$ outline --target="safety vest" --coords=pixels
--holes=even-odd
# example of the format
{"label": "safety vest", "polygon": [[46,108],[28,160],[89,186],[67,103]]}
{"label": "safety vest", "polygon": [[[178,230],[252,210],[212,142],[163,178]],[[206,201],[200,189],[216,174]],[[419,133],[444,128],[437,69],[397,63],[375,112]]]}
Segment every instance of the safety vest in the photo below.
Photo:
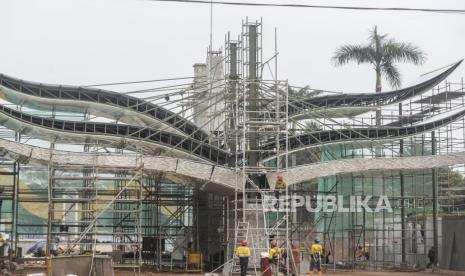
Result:
{"label": "safety vest", "polygon": [[286,189],[286,185],[287,185],[285,181],[283,180],[280,180],[276,181],[276,189]]}
{"label": "safety vest", "polygon": [[317,253],[321,255],[322,255],[323,251],[323,246],[320,244],[314,243],[313,245],[312,243],[311,249],[311,253],[312,255]]}
{"label": "safety vest", "polygon": [[278,258],[281,252],[280,248],[278,247],[274,247],[269,250],[269,257],[270,259],[277,258]]}
{"label": "safety vest", "polygon": [[240,257],[249,257],[251,255],[249,247],[245,246],[239,246],[236,250],[236,255]]}

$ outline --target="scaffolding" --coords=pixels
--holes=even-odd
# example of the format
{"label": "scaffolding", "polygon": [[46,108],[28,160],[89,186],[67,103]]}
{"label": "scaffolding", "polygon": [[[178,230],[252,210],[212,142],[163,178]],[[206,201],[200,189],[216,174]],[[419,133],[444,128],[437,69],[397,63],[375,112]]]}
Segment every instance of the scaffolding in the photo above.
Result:
{"label": "scaffolding", "polygon": [[[350,195],[364,197],[368,195],[388,195],[392,202],[393,213],[369,214],[365,212],[354,212],[349,217],[339,214],[334,216],[331,223],[321,222],[317,229],[323,236],[328,235],[323,242],[330,242],[333,256],[331,267],[335,269],[379,269],[384,270],[393,269],[414,270],[424,267],[427,262],[426,254],[433,245],[441,247],[441,216],[461,214],[464,188],[460,181],[463,165],[437,169],[416,171],[374,171],[328,177],[319,180],[318,191],[330,191],[333,186],[341,186],[337,190],[337,194],[346,197]],[[463,83],[446,83],[417,98],[400,104],[397,109],[383,111],[381,118],[382,125],[412,125],[436,115],[463,108],[464,88]],[[382,142],[382,156],[385,158],[401,156],[410,156],[444,154],[463,150],[464,140],[463,132],[464,126],[462,118],[432,132],[403,139]],[[356,144],[325,147],[327,151],[332,151],[327,158],[374,158],[376,153],[372,150],[376,144],[360,146]],[[360,255],[360,247],[368,247],[371,255],[368,261]],[[370,122],[374,121],[372,116]]]}
{"label": "scaffolding", "polygon": [[[252,253],[249,263],[249,271],[256,275],[260,274],[260,265],[261,253],[268,252],[271,240],[277,240],[279,244],[285,251],[290,252],[289,233],[289,215],[288,210],[275,212],[267,208],[266,201],[270,199],[283,199],[289,196],[287,187],[282,190],[275,188],[275,183],[269,183],[265,175],[271,172],[279,174],[287,169],[287,145],[280,148],[279,139],[288,139],[288,82],[277,80],[277,48],[271,58],[263,62],[262,57],[262,21],[251,22],[247,20],[243,23],[241,34],[237,40],[233,40],[228,36],[226,42],[226,86],[227,92],[226,111],[226,143],[234,153],[235,159],[231,164],[239,174],[236,179],[237,187],[227,206],[227,236],[229,241],[228,246],[226,263],[231,263],[222,271],[225,275],[239,271],[239,261],[235,254],[235,250],[244,238],[249,241]],[[266,154],[274,154],[278,156],[276,161],[265,164],[261,162]],[[275,141],[277,148],[266,150],[261,149],[262,145],[271,141]],[[263,81],[264,69],[269,69],[272,76],[272,81]]]}
{"label": "scaffolding", "polygon": [[[154,95],[139,98],[125,95],[116,96],[103,90],[101,96],[93,89],[68,88],[64,91],[26,83],[22,86],[12,78],[0,77],[0,85],[39,97],[68,99],[127,109],[132,113],[111,122],[97,122],[80,107],[79,113],[36,110],[14,104],[4,105],[1,112],[27,126],[42,127],[81,137],[83,142],[65,140],[61,145],[57,136],[44,142],[49,149],[68,147],[95,157],[107,154],[180,156],[236,172],[234,193],[206,192],[209,180],[197,181],[177,174],[179,161],[166,173],[147,173],[141,160],[132,168],[102,166],[96,159],[93,166],[50,164],[46,167],[29,163],[28,158],[10,159],[2,151],[0,197],[0,230],[11,237],[10,252],[3,260],[21,257],[25,239],[34,242],[47,240],[47,257],[59,251],[63,254],[111,254],[115,269],[130,270],[136,275],[144,268],[159,271],[186,271],[191,254],[200,254],[200,267],[223,269],[225,275],[237,272],[239,266],[234,250],[243,239],[249,240],[252,253],[249,273],[260,275],[260,253],[268,251],[271,240],[276,240],[288,257],[283,262],[284,270],[299,271],[298,258],[308,262],[308,246],[319,237],[325,249],[325,268],[335,270],[356,270],[418,269],[425,266],[428,249],[441,244],[441,216],[464,213],[465,207],[465,165],[423,170],[361,171],[309,179],[281,190],[275,187],[275,177],[299,166],[343,159],[370,159],[449,154],[465,150],[465,90],[463,81],[456,83],[446,81],[424,93],[414,86],[404,89],[393,97],[364,94],[351,95],[305,87],[296,87],[278,77],[278,57],[276,36],[274,52],[269,59],[263,59],[262,22],[246,19],[237,39],[226,38],[224,79],[217,77],[222,68],[222,52],[209,50],[209,63],[188,88],[180,84],[149,89]],[[286,200],[298,196],[307,197],[310,207],[315,207],[321,195],[349,200],[351,196],[368,197],[386,195],[392,200],[393,212],[384,211],[375,214],[364,211],[345,214],[334,212],[309,212],[306,207],[291,200],[286,209]],[[0,129],[0,138],[28,144],[45,144],[40,140],[19,130]],[[30,204],[47,211],[46,217],[22,215]],[[422,85],[429,86],[448,74],[442,73]],[[370,259],[360,255],[363,247],[369,248]],[[441,115],[457,112],[453,119]],[[90,139],[94,134],[107,138]],[[127,93],[148,93],[135,90]]]}
{"label": "scaffolding", "polygon": [[[135,170],[120,170],[116,173],[108,173],[108,168],[103,168],[96,164],[92,167],[79,168],[76,166],[49,164],[49,184],[48,189],[49,197],[47,243],[47,256],[62,254],[90,254],[94,257],[97,252],[104,252],[111,253],[113,260],[113,268],[118,269],[129,269],[138,275],[141,267],[142,238],[141,227],[141,212],[142,192],[141,188],[142,166]],[[83,173],[76,173],[79,169]]]}

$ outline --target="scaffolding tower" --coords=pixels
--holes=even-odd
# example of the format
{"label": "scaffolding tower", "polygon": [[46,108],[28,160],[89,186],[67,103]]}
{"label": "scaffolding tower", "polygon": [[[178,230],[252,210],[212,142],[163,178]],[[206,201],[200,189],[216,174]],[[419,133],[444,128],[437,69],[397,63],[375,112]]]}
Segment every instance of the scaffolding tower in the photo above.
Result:
{"label": "scaffolding tower", "polygon": [[142,261],[142,236],[141,227],[142,195],[141,180],[143,176],[143,164],[139,165],[136,170],[120,168],[115,172],[110,168],[101,167],[96,161],[93,167],[86,167],[71,165],[49,164],[48,205],[47,256],[62,254],[90,254],[94,256],[99,252],[107,252],[112,254],[114,269],[132,270],[137,276],[140,272]]}
{"label": "scaffolding tower", "polygon": [[[252,22],[247,20],[243,22],[241,34],[237,40],[232,40],[228,37],[226,43],[226,95],[226,143],[233,153],[235,161],[232,165],[239,174],[236,180],[237,185],[234,196],[229,202],[227,215],[229,244],[227,255],[231,264],[226,270],[230,273],[237,272],[239,268],[238,261],[234,251],[243,239],[248,239],[251,249],[252,255],[249,261],[249,269],[256,275],[260,275],[260,254],[269,250],[269,242],[274,239],[279,240],[279,245],[287,250],[289,246],[289,210],[274,212],[268,209],[265,201],[280,195],[283,200],[288,194],[288,189],[276,190],[274,181],[270,184],[265,175],[271,172],[279,174],[287,169],[287,146],[281,149],[279,139],[287,139],[288,131],[288,86],[287,81],[278,81],[277,76],[277,53],[276,48],[273,57],[266,61],[262,62],[262,25],[261,21]],[[273,153],[278,156],[276,162],[262,163],[264,153]],[[272,73],[273,79],[264,83],[262,79],[264,69],[270,68],[274,66]],[[276,148],[265,150],[260,149],[261,144],[276,142]]]}

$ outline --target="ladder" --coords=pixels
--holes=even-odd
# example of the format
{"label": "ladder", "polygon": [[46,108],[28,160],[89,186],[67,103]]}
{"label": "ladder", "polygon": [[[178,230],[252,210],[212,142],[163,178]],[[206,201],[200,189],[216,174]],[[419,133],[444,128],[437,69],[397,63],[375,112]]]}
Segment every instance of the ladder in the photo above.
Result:
{"label": "ladder", "polygon": [[[141,267],[141,252],[142,244],[141,221],[142,204],[141,197],[142,189],[140,179],[139,177],[133,181],[129,180],[116,181],[115,186],[115,193],[113,205],[110,211],[113,216],[113,248],[114,258],[112,266],[117,269],[124,270],[132,270],[135,275],[139,275]],[[125,174],[120,175],[125,177]],[[130,255],[127,257],[124,255]]]}
{"label": "ladder", "polygon": [[[247,240],[248,239],[249,231],[249,222],[238,222],[237,227],[236,225],[235,242],[235,249],[240,246],[243,240]],[[235,251],[234,254],[232,264],[231,275],[236,275],[238,272],[240,276],[240,270],[239,257],[237,257]]]}
{"label": "ladder", "polygon": [[351,232],[351,236],[354,248],[353,249],[353,266],[355,269],[355,264],[357,261],[357,250],[359,246],[366,246],[362,243],[365,242],[362,240],[365,229],[364,225],[354,224]]}

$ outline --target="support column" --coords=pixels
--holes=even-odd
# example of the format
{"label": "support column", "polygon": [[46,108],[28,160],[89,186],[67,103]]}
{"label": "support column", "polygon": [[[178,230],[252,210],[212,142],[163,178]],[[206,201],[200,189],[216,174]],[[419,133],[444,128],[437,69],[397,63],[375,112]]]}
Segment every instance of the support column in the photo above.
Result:
{"label": "support column", "polygon": [[[248,25],[249,55],[249,63],[248,70],[249,80],[248,78],[249,86],[249,92],[247,104],[248,118],[249,121],[256,121],[257,118],[259,93],[257,67],[257,51],[258,53],[257,44],[258,37],[257,34],[257,25]],[[252,124],[250,127],[249,144],[248,165],[254,167],[258,166],[258,162],[259,156],[257,151],[258,147],[258,137],[257,132],[258,128]]]}
{"label": "support column", "polygon": [[[239,114],[236,114],[236,104],[235,100],[237,96],[237,83],[238,79],[237,70],[237,42],[229,42],[229,73],[228,77],[229,85],[229,93],[228,97],[229,107],[228,122],[229,120],[229,132],[226,136],[228,140],[228,145],[232,153],[236,153],[236,142],[238,133],[235,130],[236,124],[235,120]],[[235,160],[231,160],[230,166],[234,166]]]}
{"label": "support column", "polygon": [[[432,183],[433,205],[433,244],[435,248],[436,252],[433,267],[437,264],[438,260],[437,256],[439,251],[438,244],[438,225],[437,221],[438,205],[438,200],[437,195],[438,197],[437,188],[437,169],[433,168],[432,171]],[[432,155],[436,155],[437,153],[435,134],[435,131],[432,131],[431,134],[432,151]]]}
{"label": "support column", "polygon": [[[406,238],[405,231],[406,227],[405,218],[405,194],[404,175],[402,169],[400,172],[400,193],[402,205],[401,206],[401,258],[402,260],[401,262],[404,266],[406,263]],[[400,156],[403,157],[404,153],[404,144],[403,139],[400,139],[399,152]],[[400,126],[401,128],[403,122],[402,119],[402,103],[399,103],[399,118]]]}
{"label": "support column", "polygon": [[197,63],[193,65],[194,69],[193,90],[193,97],[192,109],[194,114],[192,118],[195,124],[207,131],[208,125],[208,117],[206,111],[208,107],[208,101],[205,101],[207,90],[208,85],[207,84],[207,63]]}

